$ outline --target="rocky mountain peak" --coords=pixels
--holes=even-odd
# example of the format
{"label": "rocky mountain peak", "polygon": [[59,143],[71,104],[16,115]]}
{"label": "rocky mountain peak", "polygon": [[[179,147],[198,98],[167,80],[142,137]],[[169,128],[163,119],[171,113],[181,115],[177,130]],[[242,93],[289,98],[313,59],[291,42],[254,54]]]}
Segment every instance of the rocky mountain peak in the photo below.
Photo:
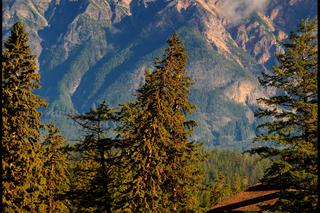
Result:
{"label": "rocky mountain peak", "polygon": [[[84,111],[104,100],[115,106],[133,99],[132,94],[143,82],[144,72],[147,68],[152,68],[152,62],[155,58],[160,57],[165,46],[165,41],[176,31],[181,38],[188,52],[188,74],[193,80],[190,98],[197,108],[193,116],[200,125],[193,137],[209,146],[217,145],[222,146],[241,147],[243,143],[249,143],[254,136],[256,123],[253,116],[257,98],[269,94],[258,84],[257,77],[261,72],[270,69],[276,60],[274,56],[277,51],[282,51],[276,40],[284,40],[303,18],[316,16],[316,0],[292,0],[288,1],[274,0],[109,0],[11,0],[3,0],[3,32],[5,39],[13,23],[19,20],[25,25],[30,39],[30,43],[39,60],[43,88],[39,93],[49,101],[50,106],[44,114],[47,119],[54,117],[66,136],[71,137],[76,130],[72,129],[72,124],[63,115],[69,112]],[[240,126],[244,138],[239,142],[235,136]]]}

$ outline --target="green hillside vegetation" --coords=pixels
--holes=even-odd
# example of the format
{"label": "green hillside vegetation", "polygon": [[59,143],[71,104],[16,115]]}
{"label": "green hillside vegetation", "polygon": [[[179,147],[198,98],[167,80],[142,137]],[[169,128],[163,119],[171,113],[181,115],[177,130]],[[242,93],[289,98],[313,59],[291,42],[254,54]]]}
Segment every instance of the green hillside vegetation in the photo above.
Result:
{"label": "green hillside vegetation", "polygon": [[216,204],[242,190],[259,182],[259,179],[263,176],[264,172],[270,165],[270,161],[267,159],[262,159],[257,155],[244,154],[237,151],[218,149],[210,149],[206,151],[206,159],[200,166],[204,171],[206,178],[204,182],[204,190],[201,191],[199,197],[200,205],[204,210],[209,209]]}

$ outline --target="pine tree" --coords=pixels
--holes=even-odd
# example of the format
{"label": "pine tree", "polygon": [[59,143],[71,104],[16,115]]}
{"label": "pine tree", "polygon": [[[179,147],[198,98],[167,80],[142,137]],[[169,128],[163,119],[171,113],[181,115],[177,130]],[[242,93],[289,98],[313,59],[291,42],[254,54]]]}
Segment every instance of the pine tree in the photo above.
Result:
{"label": "pine tree", "polygon": [[234,182],[232,186],[232,191],[236,193],[241,191],[242,187],[241,178],[239,174],[240,173],[236,173],[234,177]]}
{"label": "pine tree", "polygon": [[47,126],[48,132],[48,136],[42,144],[43,152],[43,169],[44,177],[46,180],[46,187],[44,197],[45,202],[47,206],[46,212],[69,212],[68,205],[69,205],[68,200],[65,199],[65,196],[69,189],[69,179],[68,175],[69,161],[66,150],[66,144],[63,137],[61,136],[59,128],[58,130],[53,123],[52,123]]}
{"label": "pine tree", "polygon": [[213,189],[211,195],[212,205],[218,204],[220,202],[225,198],[230,196],[232,193],[231,189],[226,183],[225,176],[219,171],[215,180],[214,183]]}
{"label": "pine tree", "polygon": [[308,19],[301,23],[297,32],[291,34],[289,41],[283,44],[285,50],[284,53],[278,55],[279,64],[273,67],[272,73],[264,73],[260,81],[263,86],[277,88],[278,93],[268,98],[263,98],[259,100],[264,106],[259,109],[255,115],[259,118],[267,118],[267,121],[257,128],[264,130],[257,136],[256,141],[267,142],[272,142],[281,146],[279,149],[267,147],[259,148],[252,151],[259,153],[266,157],[272,157],[273,163],[271,167],[267,170],[262,181],[275,186],[281,189],[280,198],[276,204],[271,210],[289,211],[298,212],[316,212],[317,206],[317,195],[318,187],[317,172],[318,168],[317,164],[318,158],[317,147],[317,105],[318,98],[317,93],[317,71],[318,73],[317,60],[318,47],[317,40],[317,18],[313,22]]}
{"label": "pine tree", "polygon": [[5,212],[36,212],[41,206],[41,201],[40,196],[42,193],[45,180],[41,175],[41,171],[42,163],[41,159],[40,132],[42,125],[40,121],[41,114],[37,109],[42,106],[46,106],[45,102],[32,92],[33,90],[38,89],[40,76],[37,72],[37,66],[35,56],[31,54],[31,50],[28,44],[28,40],[27,35],[21,23],[19,22],[13,25],[10,36],[4,45],[5,48],[2,54],[2,119],[3,123],[2,128],[2,142],[3,154],[2,158],[3,184],[3,194],[2,199]]}
{"label": "pine tree", "polygon": [[145,212],[156,211],[154,212],[177,211],[187,210],[194,207],[197,187],[203,182],[198,180],[201,176],[196,164],[200,158],[198,147],[188,140],[195,122],[186,120],[186,114],[191,113],[194,107],[188,100],[188,95],[191,79],[186,76],[186,53],[181,43],[175,34],[168,41],[168,46],[162,60],[155,61],[155,69],[153,72],[147,71],[145,75],[145,84],[136,93],[136,101],[127,105],[123,105],[120,114],[120,127],[118,128],[122,153],[122,162],[124,177],[119,200],[119,204],[123,210],[130,212],[134,211]]}
{"label": "pine tree", "polygon": [[75,145],[75,154],[78,155],[74,169],[75,175],[74,179],[77,183],[74,187],[72,194],[73,201],[78,211],[92,211],[111,212],[112,207],[113,182],[114,175],[113,171],[116,166],[113,162],[113,140],[108,137],[108,130],[107,123],[112,119],[112,111],[107,104],[104,102],[99,105],[97,109],[91,109],[89,112],[82,115],[78,115],[72,116],[73,120],[81,126],[85,134],[83,139]]}

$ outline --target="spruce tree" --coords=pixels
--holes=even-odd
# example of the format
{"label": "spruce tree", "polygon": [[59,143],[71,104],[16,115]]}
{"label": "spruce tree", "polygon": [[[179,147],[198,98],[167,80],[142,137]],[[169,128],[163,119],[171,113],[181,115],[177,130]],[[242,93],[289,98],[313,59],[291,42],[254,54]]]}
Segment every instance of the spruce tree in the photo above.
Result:
{"label": "spruce tree", "polygon": [[13,25],[10,36],[4,44],[5,49],[2,54],[2,119],[3,123],[2,128],[2,149],[3,195],[2,197],[4,212],[31,212],[40,211],[41,205],[41,201],[40,196],[44,189],[45,180],[41,175],[42,159],[41,161],[40,130],[42,126],[40,120],[41,114],[38,110],[39,107],[47,105],[44,101],[34,94],[33,90],[38,89],[40,76],[37,71],[36,57],[31,54],[31,50],[28,43],[27,35],[21,23],[19,22]]}
{"label": "spruce tree", "polygon": [[190,142],[189,138],[195,125],[195,121],[190,121],[186,119],[186,115],[192,112],[194,107],[188,100],[188,94],[191,83],[191,79],[186,76],[186,53],[181,43],[175,33],[168,41],[168,46],[162,60],[155,61],[155,68],[153,72],[147,71],[145,75],[145,84],[135,94],[136,100],[129,104],[122,106],[119,119],[120,125],[118,129],[122,154],[122,162],[124,178],[122,181],[122,185],[118,202],[122,210],[130,212],[167,212],[189,210],[195,207],[196,202],[195,200],[197,188],[201,182],[201,172],[196,168],[198,161],[201,158],[198,151],[198,146]]}
{"label": "spruce tree", "polygon": [[61,135],[59,129],[57,129],[53,123],[52,123],[47,126],[48,132],[48,136],[42,144],[43,154],[43,169],[44,177],[46,180],[46,184],[45,193],[42,195],[44,198],[46,206],[46,212],[68,212],[69,210],[68,205],[70,204],[66,198],[66,194],[69,189],[69,174],[68,176],[69,161],[66,150],[66,143],[64,139]]}
{"label": "spruce tree", "polygon": [[317,86],[317,74],[318,70],[317,55],[318,51],[317,36],[317,19],[311,21],[308,19],[301,23],[297,31],[291,34],[289,41],[282,44],[285,51],[278,55],[279,64],[273,67],[272,73],[264,73],[260,81],[264,87],[272,87],[277,89],[277,93],[271,97],[258,99],[264,106],[259,108],[256,114],[256,118],[264,118],[266,122],[257,127],[263,131],[257,136],[256,141],[263,142],[270,142],[280,145],[280,148],[261,147],[252,151],[259,153],[266,157],[272,157],[273,164],[266,172],[262,181],[281,189],[280,198],[276,204],[271,210],[289,211],[296,212],[316,212],[317,208],[317,199],[318,185],[317,172],[318,168],[317,121],[318,117],[317,112],[318,103]]}
{"label": "spruce tree", "polygon": [[230,187],[226,183],[226,179],[224,175],[223,175],[220,170],[218,173],[217,171],[217,176],[214,182],[214,184],[211,195],[212,204],[210,205],[215,205],[217,204],[227,197],[230,197],[228,196],[232,195],[232,191]]}
{"label": "spruce tree", "polygon": [[72,116],[74,121],[81,126],[84,137],[75,145],[74,149],[76,160],[74,170],[75,173],[74,180],[78,183],[74,184],[74,188],[71,193],[71,198],[76,207],[76,211],[88,211],[111,212],[112,208],[112,197],[114,188],[113,185],[114,174],[113,172],[116,165],[113,164],[113,140],[108,136],[109,132],[108,123],[112,117],[112,109],[104,102],[99,105],[97,109],[92,109],[86,113]]}
{"label": "spruce tree", "polygon": [[186,115],[191,114],[195,107],[189,102],[188,97],[192,82],[191,78],[187,77],[186,63],[187,57],[186,52],[181,42],[175,33],[173,35],[168,41],[168,47],[166,50],[162,61],[156,62],[155,67],[165,76],[165,84],[169,90],[164,92],[166,95],[167,105],[170,110],[165,121],[165,126],[170,135],[171,145],[167,151],[166,174],[167,178],[162,187],[165,193],[169,195],[170,205],[169,207],[170,211],[187,211],[195,208],[199,205],[196,194],[200,189],[202,181],[204,178],[202,171],[198,170],[200,162],[205,159],[200,153],[200,145],[190,141],[193,129],[196,125],[195,121],[186,119]]}

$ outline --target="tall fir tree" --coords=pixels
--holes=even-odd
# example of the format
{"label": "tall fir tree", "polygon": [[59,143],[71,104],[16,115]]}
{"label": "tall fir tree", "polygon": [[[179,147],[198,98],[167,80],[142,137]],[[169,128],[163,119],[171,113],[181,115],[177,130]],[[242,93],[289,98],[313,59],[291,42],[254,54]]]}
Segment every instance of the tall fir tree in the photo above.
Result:
{"label": "tall fir tree", "polygon": [[45,180],[41,173],[42,162],[41,157],[40,136],[40,130],[42,126],[40,120],[41,114],[38,110],[39,107],[46,106],[45,102],[32,92],[40,87],[39,82],[40,77],[37,71],[37,66],[36,57],[31,54],[31,50],[28,43],[28,37],[21,23],[19,22],[13,25],[10,36],[4,45],[5,48],[2,54],[2,117],[3,124],[2,127],[2,140],[3,154],[2,159],[3,183],[3,195],[2,197],[4,212],[35,212],[42,208],[40,197],[44,189]]}
{"label": "tall fir tree", "polygon": [[201,183],[202,174],[197,168],[197,163],[201,158],[198,149],[200,147],[189,141],[195,122],[186,120],[186,115],[192,112],[194,107],[188,100],[188,94],[192,80],[186,76],[186,53],[181,43],[175,33],[168,41],[168,46],[162,60],[155,61],[155,69],[153,72],[147,71],[145,75],[145,84],[135,93],[136,99],[134,102],[127,105],[123,105],[119,116],[120,125],[118,129],[120,141],[120,147],[122,151],[122,162],[124,178],[118,202],[122,210],[130,212],[170,212],[188,210],[194,208],[196,203],[195,198],[196,192]]}
{"label": "tall fir tree", "polygon": [[170,205],[169,207],[170,211],[187,211],[195,208],[199,205],[196,194],[200,189],[202,181],[204,178],[202,171],[198,170],[200,162],[205,159],[200,153],[200,145],[190,141],[193,129],[196,125],[195,121],[191,120],[187,120],[186,115],[192,113],[194,106],[189,102],[188,97],[192,82],[191,78],[187,77],[186,63],[187,57],[186,52],[181,42],[175,33],[168,41],[168,47],[164,55],[163,59],[155,64],[156,70],[161,73],[158,77],[163,79],[162,74],[166,82],[164,82],[168,89],[164,93],[166,94],[167,106],[170,110],[167,115],[170,119],[165,119],[165,126],[170,135],[171,147],[167,149],[166,178],[162,187],[165,193],[169,195]]}
{"label": "tall fir tree", "polygon": [[109,132],[108,122],[112,119],[112,110],[104,101],[96,109],[92,109],[85,114],[72,116],[73,120],[80,125],[85,136],[75,145],[74,150],[77,157],[75,162],[74,173],[75,173],[74,180],[78,183],[74,184],[74,188],[71,194],[76,211],[81,211],[90,212],[94,211],[105,212],[111,212],[113,204],[112,196],[113,197],[114,171],[116,166],[113,162],[113,151],[114,147],[113,140],[108,136]]}
{"label": "tall fir tree", "polygon": [[46,212],[52,213],[53,212],[69,212],[69,208],[70,202],[66,199],[66,195],[69,190],[70,183],[69,182],[69,160],[67,155],[66,144],[65,140],[61,135],[60,130],[55,127],[54,123],[50,123],[47,127],[48,131],[48,135],[42,144],[43,154],[43,174],[46,181],[45,193],[42,195],[46,205]]}
{"label": "tall fir tree", "polygon": [[273,67],[272,74],[264,73],[260,81],[263,86],[276,88],[279,92],[271,97],[259,99],[264,106],[259,109],[256,113],[256,118],[267,118],[267,121],[258,127],[262,132],[257,136],[256,141],[265,142],[271,142],[281,145],[281,149],[265,147],[252,150],[252,152],[259,153],[266,157],[272,157],[273,164],[266,172],[262,181],[275,186],[281,189],[279,201],[270,209],[272,210],[299,212],[316,212],[317,208],[317,203],[318,181],[317,175],[318,165],[318,149],[317,122],[318,118],[317,111],[318,103],[317,86],[317,76],[318,68],[317,55],[318,51],[317,30],[317,19],[311,21],[308,19],[301,23],[297,31],[291,34],[289,41],[283,43],[284,53],[278,55],[279,64]]}

